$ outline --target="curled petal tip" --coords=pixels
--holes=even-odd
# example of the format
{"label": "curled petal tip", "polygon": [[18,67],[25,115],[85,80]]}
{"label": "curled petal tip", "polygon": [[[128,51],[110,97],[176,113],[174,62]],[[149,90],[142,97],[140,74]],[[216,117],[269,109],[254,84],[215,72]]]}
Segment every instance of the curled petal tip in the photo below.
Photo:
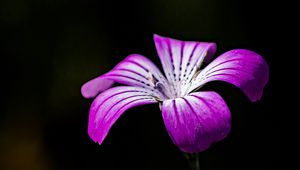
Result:
{"label": "curled petal tip", "polygon": [[93,94],[89,93],[89,90],[87,89],[89,89],[87,84],[86,83],[82,85],[81,88],[81,93],[83,97],[89,99],[87,98],[91,98],[95,97],[95,95],[91,95]]}
{"label": "curled petal tip", "polygon": [[232,84],[240,88],[248,97],[252,102],[259,100],[262,96],[264,88],[268,81],[269,77],[269,69],[267,64],[265,60],[258,54],[252,51],[243,49],[236,49],[227,52],[218,57],[207,66],[202,71],[197,77],[193,83],[193,87],[189,89],[194,89],[208,82],[213,81],[224,81]]}
{"label": "curled petal tip", "polygon": [[81,93],[83,97],[88,98],[92,98],[94,97],[99,93],[111,87],[114,82],[111,80],[105,79],[100,76],[101,77],[98,77],[89,81],[82,85],[81,89]]}

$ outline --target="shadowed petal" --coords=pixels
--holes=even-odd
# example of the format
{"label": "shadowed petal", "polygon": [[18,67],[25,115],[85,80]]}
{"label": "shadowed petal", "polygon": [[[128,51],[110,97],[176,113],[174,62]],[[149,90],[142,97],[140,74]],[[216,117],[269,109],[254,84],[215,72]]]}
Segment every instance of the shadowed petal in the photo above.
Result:
{"label": "shadowed petal", "polygon": [[96,96],[99,93],[107,89],[113,85],[113,81],[111,80],[105,79],[100,76],[87,82],[81,87],[81,91],[82,95],[86,98],[92,98]]}
{"label": "shadowed petal", "polygon": [[168,83],[159,70],[150,60],[143,56],[136,54],[132,54],[127,57],[122,61],[114,68],[110,71],[105,74],[98,77],[88,82],[82,86],[82,95],[87,98],[91,97],[95,97],[98,93],[103,91],[110,87],[114,83],[112,82],[117,82],[123,84],[133,86],[137,86],[142,87],[153,90],[157,93],[159,93],[154,87],[156,82],[160,82],[164,85]]}
{"label": "shadowed petal", "polygon": [[190,91],[198,87],[203,85],[208,82],[218,80],[225,81],[229,83],[233,84],[238,87],[249,97],[251,101],[255,101],[260,99],[262,95],[263,89],[267,82],[269,77],[269,69],[267,64],[262,57],[254,52],[248,50],[240,49],[236,49],[225,53],[220,56],[212,62],[204,69],[200,73],[191,86]]}
{"label": "shadowed petal", "polygon": [[164,70],[166,76],[169,81],[174,83],[176,87],[176,82],[182,81],[184,83],[188,82],[196,72],[198,67],[202,64],[203,60],[209,60],[216,50],[216,44],[214,43],[199,42],[189,41],[182,41],[156,35],[154,35],[154,39],[157,51]]}
{"label": "shadowed petal", "polygon": [[91,106],[89,116],[88,133],[93,140],[101,144],[108,133],[111,127],[115,122],[126,110],[135,106],[140,105],[155,103],[157,101],[153,97],[152,92],[144,88],[138,87],[119,86],[114,88],[109,89],[98,95],[97,97],[93,102]]}
{"label": "shadowed petal", "polygon": [[162,112],[166,128],[173,142],[184,152],[192,153],[199,152],[203,151],[209,148],[212,143],[219,141],[226,137],[230,130],[231,124],[231,118],[229,109],[224,101],[217,93],[213,92],[196,92],[181,98],[172,99],[164,101],[162,107]]}

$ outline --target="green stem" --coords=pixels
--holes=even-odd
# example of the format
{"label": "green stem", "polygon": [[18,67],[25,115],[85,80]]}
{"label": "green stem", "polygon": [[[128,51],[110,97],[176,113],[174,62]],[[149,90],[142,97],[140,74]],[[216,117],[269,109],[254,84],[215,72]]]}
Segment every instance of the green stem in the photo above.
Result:
{"label": "green stem", "polygon": [[198,153],[193,153],[195,154],[185,154],[185,158],[186,157],[189,164],[191,170],[200,170],[199,157]]}

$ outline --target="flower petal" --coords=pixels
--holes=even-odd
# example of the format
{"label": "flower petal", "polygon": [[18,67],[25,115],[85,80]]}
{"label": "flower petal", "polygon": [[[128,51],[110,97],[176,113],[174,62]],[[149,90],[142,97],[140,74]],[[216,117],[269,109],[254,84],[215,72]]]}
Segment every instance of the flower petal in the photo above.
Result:
{"label": "flower petal", "polygon": [[151,76],[158,81],[162,83],[167,83],[167,82],[160,71],[159,70],[150,60],[145,57],[141,55],[135,54],[131,54],[133,55],[130,55],[122,61],[113,69],[109,72],[102,76],[105,78],[110,79],[123,84],[134,86],[139,86],[153,89],[153,85],[150,80]]}
{"label": "flower petal", "polygon": [[268,80],[269,74],[269,69],[267,64],[263,58],[259,55],[252,51],[241,49],[236,49],[225,53],[220,56],[212,62],[204,69],[200,73],[196,79],[192,83],[190,90],[191,91],[196,88],[203,85],[208,82],[218,80],[225,81],[229,83],[233,84],[238,87],[249,97],[251,101],[255,101],[260,99],[262,95],[263,89],[266,84]]}
{"label": "flower petal", "polygon": [[157,51],[159,56],[166,76],[169,81],[174,83],[174,85],[178,85],[174,82],[188,82],[196,72],[198,67],[200,67],[204,59],[209,60],[211,56],[215,53],[216,49],[216,44],[214,43],[201,42],[187,41],[182,41],[156,35],[154,35],[154,39]]}
{"label": "flower petal", "polygon": [[113,85],[113,81],[111,80],[105,79],[100,76],[87,82],[81,87],[81,91],[82,95],[86,98],[92,98],[96,96],[99,93],[107,89]]}
{"label": "flower petal", "polygon": [[138,105],[149,104],[157,102],[154,98],[152,92],[144,88],[139,87],[119,86],[107,90],[97,96],[97,97],[93,102],[90,109],[89,117],[88,132],[91,138],[96,142],[101,144],[108,133],[111,127],[115,122],[126,110],[130,108]]}
{"label": "flower petal", "polygon": [[196,92],[181,98],[172,99],[164,101],[162,107],[162,112],[166,128],[173,142],[184,152],[192,153],[199,152],[203,151],[209,148],[212,143],[219,141],[226,137],[230,130],[231,124],[231,118],[229,109],[224,101],[217,93],[213,92]]}
{"label": "flower petal", "polygon": [[150,60],[143,56],[136,54],[132,54],[127,57],[122,61],[115,67],[110,71],[105,74],[98,77],[88,82],[82,86],[82,95],[87,98],[91,97],[95,97],[98,93],[105,90],[111,86],[113,82],[116,82],[127,85],[134,86],[144,87],[145,88],[150,89],[156,92],[158,97],[160,92],[155,88],[155,81],[159,82],[164,85],[168,83],[159,70]]}

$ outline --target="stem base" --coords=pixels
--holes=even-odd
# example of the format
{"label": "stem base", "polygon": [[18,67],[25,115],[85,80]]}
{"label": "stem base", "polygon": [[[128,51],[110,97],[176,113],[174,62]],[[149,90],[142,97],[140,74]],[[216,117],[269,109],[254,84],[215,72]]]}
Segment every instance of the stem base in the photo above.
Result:
{"label": "stem base", "polygon": [[189,164],[191,170],[200,170],[199,157],[198,153],[194,153],[190,154],[188,153],[186,153],[184,154]]}

